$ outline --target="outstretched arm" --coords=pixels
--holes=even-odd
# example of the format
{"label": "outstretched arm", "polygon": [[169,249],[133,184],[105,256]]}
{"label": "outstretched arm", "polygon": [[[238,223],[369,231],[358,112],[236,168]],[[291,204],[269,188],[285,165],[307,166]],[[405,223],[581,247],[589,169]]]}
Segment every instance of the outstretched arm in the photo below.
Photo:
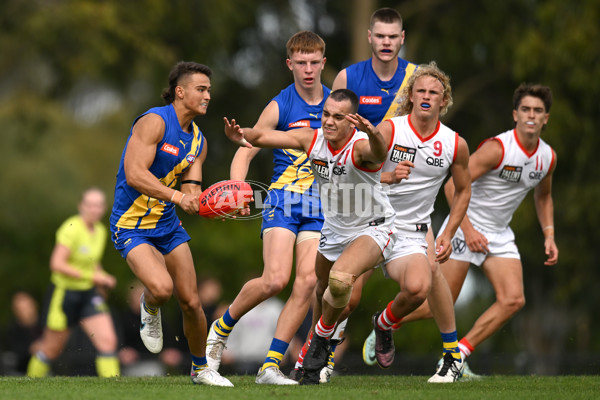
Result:
{"label": "outstretched arm", "polygon": [[226,117],[224,119],[226,136],[232,141],[242,146],[251,147],[254,145],[261,147],[274,148],[308,150],[315,134],[314,130],[310,128],[301,128],[286,132],[260,128],[241,128],[233,118],[230,122]]}
{"label": "outstretched arm", "polygon": [[[261,149],[258,147],[249,148],[245,147],[240,147],[235,154],[230,167],[230,178],[234,180],[245,180],[247,176],[250,163],[254,157],[258,154]],[[254,127],[254,128],[275,129],[277,126],[279,118],[279,107],[277,101],[271,101],[264,109]]]}

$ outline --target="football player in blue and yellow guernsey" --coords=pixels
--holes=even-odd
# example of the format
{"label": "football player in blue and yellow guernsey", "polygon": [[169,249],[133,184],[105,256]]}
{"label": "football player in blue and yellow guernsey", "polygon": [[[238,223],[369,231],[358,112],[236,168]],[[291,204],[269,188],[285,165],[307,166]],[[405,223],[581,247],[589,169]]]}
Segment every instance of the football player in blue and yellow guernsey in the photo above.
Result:
{"label": "football player in blue and yellow guernsey", "polygon": [[[298,383],[284,376],[279,366],[292,338],[306,317],[316,282],[315,261],[323,219],[318,191],[307,155],[304,151],[295,149],[273,149],[274,169],[263,213],[262,230],[264,267],[262,276],[246,282],[224,315],[214,323],[210,330],[207,342],[208,363],[218,369],[222,352],[229,335],[240,318],[263,301],[278,294],[289,282],[295,258],[295,278],[291,294],[278,319],[276,330],[264,362],[255,379],[257,384],[293,385]],[[323,106],[331,90],[321,83],[321,76],[325,63],[325,43],[319,35],[310,31],[302,31],[293,35],[287,42],[287,66],[293,74],[294,82],[284,89],[267,104],[255,126],[266,129],[275,129],[288,132],[300,128],[320,128]],[[240,148],[236,153],[231,165],[231,179],[245,180],[250,162],[261,148],[252,148]]]}
{"label": "football player in blue and yellow guernsey", "polygon": [[[206,66],[193,62],[178,62],[169,73],[169,87],[162,92],[166,106],[152,108],[135,120],[123,153],[118,171],[113,209],[110,220],[113,243],[145,288],[140,300],[141,314],[140,336],[148,350],[154,353],[161,352],[163,341],[160,308],[175,292],[182,312],[184,332],[188,342],[192,360],[191,378],[194,383],[218,386],[233,386],[231,382],[207,366],[205,349],[207,325],[197,290],[195,268],[188,242],[190,238],[176,214],[176,205],[189,214],[197,214],[199,207],[198,197],[201,192],[202,166],[207,154],[206,140],[193,119],[206,113],[210,98],[212,70]],[[176,189],[179,182],[181,191]]]}

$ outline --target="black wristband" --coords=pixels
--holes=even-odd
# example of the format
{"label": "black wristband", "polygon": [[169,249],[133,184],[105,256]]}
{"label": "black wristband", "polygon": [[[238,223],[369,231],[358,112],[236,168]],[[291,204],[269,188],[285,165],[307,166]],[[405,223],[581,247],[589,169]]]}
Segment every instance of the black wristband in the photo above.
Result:
{"label": "black wristband", "polygon": [[202,184],[202,182],[201,181],[191,180],[184,180],[180,183],[183,184],[193,184],[201,186]]}

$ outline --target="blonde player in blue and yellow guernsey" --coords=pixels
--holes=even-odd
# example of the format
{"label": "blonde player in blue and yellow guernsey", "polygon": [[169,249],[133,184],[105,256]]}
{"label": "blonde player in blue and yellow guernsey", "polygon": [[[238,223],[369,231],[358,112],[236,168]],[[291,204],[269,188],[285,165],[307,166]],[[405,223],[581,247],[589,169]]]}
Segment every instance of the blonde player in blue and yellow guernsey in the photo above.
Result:
{"label": "blonde player in blue and yellow guernsey", "polygon": [[120,372],[119,360],[116,355],[117,341],[115,330],[108,308],[98,289],[113,289],[116,284],[116,279],[102,268],[101,261],[108,237],[106,228],[100,221],[106,212],[106,202],[104,193],[98,189],[92,188],[84,192],[78,208],[79,213],[69,218],[61,225],[56,234],[56,244],[50,258],[51,282],[44,304],[43,321],[45,325],[43,335],[36,352],[30,359],[27,370],[28,377],[43,377],[49,375],[51,368],[51,362],[61,354],[69,338],[72,327],[79,323],[97,351],[96,370],[99,377],[108,377],[119,376]]}
{"label": "blonde player in blue and yellow guernsey", "polygon": [[[212,71],[207,66],[193,62],[178,62],[169,73],[169,87],[161,94],[167,106],[152,108],[134,121],[118,170],[114,204],[110,220],[113,243],[145,288],[140,300],[141,316],[140,336],[148,350],[154,353],[161,352],[163,343],[160,308],[175,292],[182,312],[184,332],[187,339],[192,359],[191,378],[193,383],[220,386],[234,386],[206,364],[205,342],[207,325],[197,291],[195,268],[188,242],[190,238],[176,214],[176,205],[189,214],[197,214],[199,207],[198,197],[201,192],[202,166],[207,154],[206,140],[192,119],[206,113],[210,97]],[[181,191],[175,189],[181,179]]]}
{"label": "blonde player in blue and yellow guernsey", "polygon": [[[315,270],[315,261],[320,232],[323,222],[318,191],[315,185],[309,159],[304,151],[293,149],[273,149],[274,170],[263,214],[262,230],[264,270],[262,276],[247,282],[223,316],[214,323],[210,330],[207,342],[207,354],[209,365],[218,368],[225,343],[236,322],[244,315],[263,301],[278,294],[289,283],[295,255],[296,264],[295,279],[291,294],[278,320],[276,330],[265,361],[256,378],[257,384],[289,385],[298,383],[285,377],[280,370],[279,366],[291,340],[306,316],[316,281]],[[289,131],[298,128],[320,128],[323,104],[331,91],[321,83],[321,75],[325,62],[325,44],[321,37],[311,31],[302,31],[293,35],[287,42],[287,66],[292,71],[294,82],[278,94],[264,109],[255,126],[263,129]],[[251,159],[259,152],[260,148],[240,148],[233,159],[231,167],[231,179],[245,180]]]}

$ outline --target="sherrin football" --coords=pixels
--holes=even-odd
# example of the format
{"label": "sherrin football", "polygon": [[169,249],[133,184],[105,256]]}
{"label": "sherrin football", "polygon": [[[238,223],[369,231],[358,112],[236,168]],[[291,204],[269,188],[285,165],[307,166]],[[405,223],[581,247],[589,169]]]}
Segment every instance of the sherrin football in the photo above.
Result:
{"label": "sherrin football", "polygon": [[199,198],[199,215],[208,218],[222,218],[236,213],[241,209],[248,205],[253,199],[253,191],[251,187],[247,182],[234,180],[224,180],[214,184],[202,192]]}

